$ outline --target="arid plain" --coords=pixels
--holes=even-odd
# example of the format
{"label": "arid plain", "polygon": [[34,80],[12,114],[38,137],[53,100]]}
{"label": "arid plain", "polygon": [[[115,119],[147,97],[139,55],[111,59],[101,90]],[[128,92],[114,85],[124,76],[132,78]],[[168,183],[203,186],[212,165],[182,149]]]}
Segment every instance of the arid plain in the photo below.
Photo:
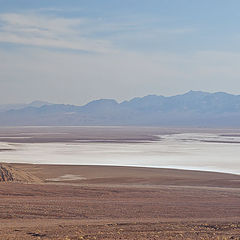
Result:
{"label": "arid plain", "polygon": [[[236,174],[184,170],[136,167],[75,165],[59,164],[34,164],[8,163],[2,158],[1,173],[0,194],[0,239],[240,239],[240,176]],[[0,128],[1,142],[12,145],[13,149],[1,148],[2,153],[14,151],[14,145],[20,143],[41,143],[58,142],[71,143],[75,141],[94,142],[140,143],[159,140],[156,136],[163,134],[173,134],[185,132],[196,132],[196,129],[127,128],[94,128]],[[197,132],[214,132],[236,137],[240,134],[234,130],[210,130],[202,129]]]}

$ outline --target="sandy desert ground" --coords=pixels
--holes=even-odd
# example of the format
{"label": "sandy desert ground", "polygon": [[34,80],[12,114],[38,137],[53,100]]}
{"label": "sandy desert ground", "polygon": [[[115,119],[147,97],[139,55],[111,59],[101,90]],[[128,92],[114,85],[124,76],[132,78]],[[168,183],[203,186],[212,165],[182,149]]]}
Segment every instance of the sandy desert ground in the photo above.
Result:
{"label": "sandy desert ground", "polygon": [[[0,183],[0,239],[4,240],[11,239],[66,239],[110,239],[134,240],[156,239],[240,239],[240,175],[221,173],[153,168],[131,167],[63,165],[6,163],[5,156],[15,150],[16,144],[25,144],[54,143],[73,143],[77,141],[89,143],[99,142],[130,143],[155,142],[159,140],[159,135],[177,133],[195,133],[196,129],[179,129],[112,127],[77,127],[24,127],[20,128],[0,128],[1,152],[1,158],[4,163],[0,164],[0,180],[5,180]],[[197,129],[201,133],[214,133],[223,134],[234,138],[234,143],[228,144],[238,144],[239,136],[239,131],[234,130],[217,130]],[[38,156],[42,156],[40,151]],[[233,164],[229,160],[229,165]]]}
{"label": "sandy desert ground", "polygon": [[0,182],[0,239],[130,239],[240,239],[240,176],[228,174],[207,172],[163,169],[122,167],[82,166],[42,165],[20,164],[2,164],[4,168],[13,173],[13,177],[17,182]]}

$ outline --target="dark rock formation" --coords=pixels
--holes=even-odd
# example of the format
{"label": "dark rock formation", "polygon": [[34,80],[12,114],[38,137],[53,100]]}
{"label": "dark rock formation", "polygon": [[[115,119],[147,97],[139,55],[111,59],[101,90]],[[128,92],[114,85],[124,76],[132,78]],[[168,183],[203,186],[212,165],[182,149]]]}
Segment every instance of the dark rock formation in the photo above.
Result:
{"label": "dark rock formation", "polygon": [[14,181],[14,178],[9,168],[8,168],[1,164],[0,167],[0,182],[8,182],[12,181],[10,182]]}

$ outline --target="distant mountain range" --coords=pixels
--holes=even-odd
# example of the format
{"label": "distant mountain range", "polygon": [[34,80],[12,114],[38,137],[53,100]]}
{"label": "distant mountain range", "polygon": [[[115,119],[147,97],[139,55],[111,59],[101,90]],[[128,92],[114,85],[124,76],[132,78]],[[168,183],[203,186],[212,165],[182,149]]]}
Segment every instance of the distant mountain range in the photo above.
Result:
{"label": "distant mountain range", "polygon": [[10,110],[15,110],[24,108],[29,107],[40,107],[46,105],[50,105],[52,104],[47,102],[41,101],[34,101],[29,104],[6,104],[0,105],[0,112],[4,112]]}
{"label": "distant mountain range", "polygon": [[140,98],[133,98],[132,100],[119,103],[117,101],[110,99],[95,100],[83,106],[68,105],[60,104],[52,104],[47,102],[35,101],[30,104],[0,105],[0,126],[44,126],[49,125],[60,126],[101,125],[105,126],[122,125],[164,126],[215,127],[240,127],[240,95],[234,95],[222,92],[212,93],[197,91],[191,91],[184,94],[168,97],[154,95],[150,95]]}

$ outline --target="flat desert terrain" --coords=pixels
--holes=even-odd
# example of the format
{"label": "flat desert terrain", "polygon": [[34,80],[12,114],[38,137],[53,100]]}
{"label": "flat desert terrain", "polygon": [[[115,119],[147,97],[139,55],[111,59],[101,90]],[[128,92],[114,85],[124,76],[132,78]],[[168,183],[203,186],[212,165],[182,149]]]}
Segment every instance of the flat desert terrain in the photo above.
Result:
{"label": "flat desert terrain", "polygon": [[[4,240],[11,239],[54,239],[59,240],[76,239],[109,239],[135,240],[156,239],[240,239],[240,195],[239,154],[240,132],[235,130],[183,129],[169,129],[145,127],[19,127],[14,128],[0,128],[0,200],[0,239]],[[188,170],[177,170],[166,168],[168,164],[172,166],[178,166]],[[202,167],[209,170],[213,167],[214,171],[200,171]],[[217,169],[222,170],[229,173],[217,173]]]}
{"label": "flat desert terrain", "polygon": [[231,239],[240,239],[240,175],[208,172],[132,167],[87,166],[47,165],[19,164],[9,164],[5,163],[1,165],[2,177],[11,181],[0,183],[0,239],[116,239]]}

